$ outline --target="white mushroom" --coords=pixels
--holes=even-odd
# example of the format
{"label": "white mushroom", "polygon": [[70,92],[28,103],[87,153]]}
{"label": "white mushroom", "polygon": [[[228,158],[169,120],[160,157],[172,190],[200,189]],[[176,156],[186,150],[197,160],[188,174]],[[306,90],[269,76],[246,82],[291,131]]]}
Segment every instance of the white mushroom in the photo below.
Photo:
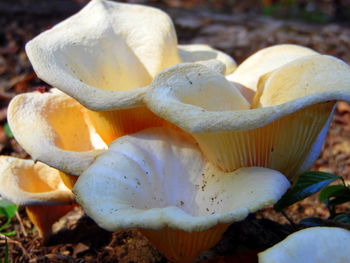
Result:
{"label": "white mushroom", "polygon": [[293,233],[284,240],[263,252],[259,253],[259,263],[331,263],[346,263],[350,262],[350,231],[341,228],[331,227],[312,227]]}
{"label": "white mushroom", "polygon": [[201,44],[194,44],[190,45],[178,45],[178,50],[181,62],[183,63],[206,62],[209,60],[214,60],[222,62],[225,67],[224,74],[226,75],[230,74],[235,71],[236,67],[237,67],[236,63],[233,58],[222,52],[214,49],[207,45]]}
{"label": "white mushroom", "polygon": [[[146,6],[126,4],[103,0],[92,0],[81,11],[31,40],[26,46],[26,51],[36,73],[44,81],[68,94],[92,111],[88,112],[96,129],[107,143],[120,136],[150,127],[159,126],[164,122],[146,108],[142,100],[148,85],[159,72],[168,67],[184,61],[205,60],[217,70],[231,72],[235,67],[235,61],[227,55],[203,45],[189,45],[177,47],[177,39],[172,21],[168,15],[160,10]],[[130,127],[124,124],[126,118],[118,119],[127,115],[136,123]],[[122,127],[117,126],[122,123]]]}
{"label": "white mushroom", "polygon": [[164,71],[156,77],[147,93],[146,102],[149,108],[156,114],[194,136],[205,156],[222,169],[229,172],[241,167],[260,166],[275,169],[292,178],[309,168],[319,155],[325,137],[333,114],[335,101],[340,100],[350,101],[350,67],[335,57],[319,55],[301,56],[297,55],[295,60],[287,63],[260,78],[259,86],[254,99],[254,104],[250,105],[246,95],[242,92],[242,85],[228,81],[221,75],[202,65],[190,64],[177,65]]}
{"label": "white mushroom", "polygon": [[15,97],[10,103],[8,110],[8,121],[12,131],[16,139],[20,144],[31,156],[34,160],[38,160],[67,173],[73,175],[80,175],[91,163],[107,146],[90,121],[85,108],[72,98],[54,88],[51,92],[45,93],[34,92],[22,94]]}
{"label": "white mushroom", "polygon": [[98,157],[94,163],[80,176],[73,190],[76,195],[77,200],[82,206],[87,214],[97,222],[101,227],[111,231],[117,231],[121,229],[138,227],[172,262],[191,262],[200,252],[213,246],[217,242],[230,223],[244,219],[251,212],[256,211],[264,206],[274,204],[282,195],[290,185],[287,179],[279,172],[264,168],[243,168],[231,173],[225,173],[206,161],[194,142],[186,136],[171,129],[159,128],[153,128],[131,135],[122,137],[113,142],[107,151]]}
{"label": "white mushroom", "polygon": [[40,235],[46,239],[52,234],[52,225],[77,205],[74,202],[74,196],[70,189],[66,186],[61,178],[62,173],[57,170],[39,162],[35,163],[31,160],[25,160],[7,156],[0,156],[0,195],[4,198],[20,206],[25,206],[29,217],[38,230]]}
{"label": "white mushroom", "polygon": [[318,53],[308,48],[301,46],[297,45],[285,44],[281,44],[261,49],[249,57],[243,62],[239,66],[231,75],[227,76],[227,79],[236,83],[240,83],[244,87],[249,90],[244,91],[250,94],[249,100],[251,103],[253,97],[257,90],[259,79],[264,75],[282,66],[299,58],[311,55],[316,55]]}

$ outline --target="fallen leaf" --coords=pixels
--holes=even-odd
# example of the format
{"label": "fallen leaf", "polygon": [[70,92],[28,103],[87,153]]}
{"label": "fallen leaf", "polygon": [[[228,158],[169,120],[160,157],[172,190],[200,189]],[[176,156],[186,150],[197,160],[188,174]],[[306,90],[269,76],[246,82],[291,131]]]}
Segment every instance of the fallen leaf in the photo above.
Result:
{"label": "fallen leaf", "polygon": [[75,245],[73,249],[73,256],[75,259],[78,255],[79,254],[86,251],[90,249],[90,247],[82,243],[79,243]]}

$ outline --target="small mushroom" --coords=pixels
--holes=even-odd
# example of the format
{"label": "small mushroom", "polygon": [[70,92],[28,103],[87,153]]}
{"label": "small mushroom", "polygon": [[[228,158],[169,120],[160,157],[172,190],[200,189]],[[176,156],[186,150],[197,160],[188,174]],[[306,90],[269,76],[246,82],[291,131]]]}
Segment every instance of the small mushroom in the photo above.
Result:
{"label": "small mushroom", "polygon": [[153,78],[162,70],[181,62],[205,60],[216,69],[225,71],[225,65],[230,72],[235,66],[234,60],[227,55],[203,45],[177,46],[177,39],[172,21],[168,15],[162,11],[154,8],[103,0],[91,0],[81,11],[36,37],[26,45],[26,51],[36,73],[44,81],[70,95],[91,111],[87,111],[96,130],[107,144],[118,137],[138,131],[145,128],[163,125],[164,121],[150,111],[143,102],[144,95]]}
{"label": "small mushroom", "polygon": [[258,254],[259,259],[259,263],[331,263],[346,263],[350,262],[350,231],[341,228],[331,227],[312,227],[294,233],[290,235],[284,240],[270,248]]}
{"label": "small mushroom", "polygon": [[76,206],[73,193],[64,183],[61,177],[62,173],[57,170],[39,162],[35,163],[31,160],[25,160],[8,156],[0,156],[0,195],[4,198],[20,206],[25,206],[28,215],[40,234],[46,241],[52,233],[52,225]]}
{"label": "small mushroom", "polygon": [[[289,55],[286,59],[277,60],[276,64],[281,66],[260,77],[258,88],[251,102],[244,92],[244,85],[229,81],[223,76],[202,65],[194,64],[181,64],[165,70],[156,77],[148,90],[145,100],[149,108],[156,114],[179,127],[193,136],[208,159],[225,171],[230,172],[242,167],[259,166],[271,168],[279,171],[291,179],[309,168],[319,155],[325,137],[333,115],[335,102],[339,100],[350,101],[350,67],[339,59],[329,56],[315,54],[309,55],[312,51],[300,48],[293,61]],[[264,74],[263,69],[257,69],[251,73]],[[256,75],[253,74],[251,83],[255,83]],[[259,62],[252,65],[266,65]],[[249,91],[254,91],[254,87],[249,87]],[[296,48],[292,47],[291,55]],[[244,77],[244,83],[248,83]]]}
{"label": "small mushroom", "polygon": [[128,228],[138,228],[171,262],[192,262],[202,250],[207,250],[218,242],[223,233],[232,222],[243,220],[248,214],[268,205],[274,204],[288,188],[290,184],[284,176],[276,171],[260,167],[242,168],[230,173],[225,173],[210,163],[205,159],[194,141],[186,135],[167,128],[152,128],[127,136],[122,137],[112,142],[108,150],[99,156],[96,160],[79,178],[73,190],[76,196],[77,202],[81,204],[87,214],[101,227],[110,231],[116,231]]}

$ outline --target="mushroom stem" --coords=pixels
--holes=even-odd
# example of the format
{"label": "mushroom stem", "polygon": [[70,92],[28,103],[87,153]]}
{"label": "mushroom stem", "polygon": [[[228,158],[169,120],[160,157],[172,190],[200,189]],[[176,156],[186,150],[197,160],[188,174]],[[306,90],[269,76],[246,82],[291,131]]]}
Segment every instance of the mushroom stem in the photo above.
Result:
{"label": "mushroom stem", "polygon": [[67,187],[71,190],[72,190],[77,180],[78,180],[78,176],[71,175],[65,174],[67,173],[60,172],[60,176],[62,180],[66,187]]}
{"label": "mushroom stem", "polygon": [[187,232],[185,231],[168,227],[159,230],[147,229],[138,229],[144,236],[148,238],[151,243],[171,262],[176,263],[191,263],[198,257],[200,253],[213,247],[220,239],[230,224],[219,224],[206,230],[202,231]]}
{"label": "mushroom stem", "polygon": [[31,221],[37,229],[40,236],[44,238],[44,243],[47,242],[52,233],[52,225],[76,206],[76,203],[71,205],[48,206],[47,205],[27,206],[26,211]]}
{"label": "mushroom stem", "polygon": [[134,107],[136,108],[122,109],[111,111],[96,112],[94,111],[88,110],[88,115],[98,134],[99,134],[106,144],[108,144],[117,138],[129,134],[134,133],[143,129],[151,127],[161,126],[164,120],[157,116],[145,107]]}

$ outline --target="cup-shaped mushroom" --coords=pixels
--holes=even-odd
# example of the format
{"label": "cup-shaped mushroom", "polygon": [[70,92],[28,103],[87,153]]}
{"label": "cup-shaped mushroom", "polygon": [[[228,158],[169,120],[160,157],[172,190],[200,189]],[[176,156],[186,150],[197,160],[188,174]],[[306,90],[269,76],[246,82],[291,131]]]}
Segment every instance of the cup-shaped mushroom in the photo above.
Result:
{"label": "cup-shaped mushroom", "polygon": [[305,56],[314,55],[318,54],[318,53],[309,48],[297,45],[287,44],[282,44],[280,45],[275,45],[270,47],[264,48],[255,53],[249,57],[243,62],[239,66],[231,75],[227,76],[227,79],[236,83],[242,85],[244,96],[245,94],[247,98],[251,102],[257,90],[259,79],[264,75],[280,67],[289,62],[291,62],[297,59]]}
{"label": "cup-shaped mushroom", "polygon": [[26,51],[31,62],[39,77],[53,86],[58,88],[73,97],[86,107],[95,110],[110,110],[114,108],[139,105],[143,90],[138,88],[146,86],[159,71],[179,62],[176,36],[172,22],[168,16],[160,10],[144,6],[119,3],[102,0],[93,0],[84,7],[81,11],[31,40],[26,46]]}
{"label": "cup-shaped mushroom", "polygon": [[52,233],[52,225],[77,205],[74,202],[74,196],[72,192],[64,183],[61,177],[63,173],[42,163],[29,160],[25,160],[8,156],[0,156],[0,195],[6,199],[20,206],[25,206],[28,216],[38,230],[39,235],[47,239]]}
{"label": "cup-shaped mushroom", "polygon": [[16,139],[19,143],[31,156],[34,160],[38,160],[62,171],[70,175],[80,175],[91,163],[107,146],[92,124],[86,112],[85,108],[72,98],[56,89],[52,89],[50,92],[44,93],[34,92],[17,95],[10,103],[8,110],[8,121],[12,131]]}
{"label": "cup-shaped mushroom", "polygon": [[259,263],[331,263],[346,263],[350,262],[350,231],[341,228],[333,227],[312,227],[294,233],[290,235],[284,240],[270,248],[258,254],[259,259]]}
{"label": "cup-shaped mushroom", "polygon": [[249,213],[276,202],[290,185],[287,179],[277,171],[259,167],[243,168],[231,173],[225,173],[208,162],[203,156],[193,139],[186,135],[168,128],[152,128],[137,133],[119,138],[112,143],[107,151],[100,155],[96,160],[79,178],[73,190],[76,196],[77,202],[81,204],[87,214],[103,228],[112,231],[129,228],[139,228],[144,235],[172,262],[192,262],[200,252],[214,246],[230,223],[244,219]]}
{"label": "cup-shaped mushroom", "polygon": [[204,44],[191,44],[189,45],[178,45],[178,50],[181,62],[183,63],[206,62],[210,60],[215,60],[221,62],[225,67],[223,74],[226,75],[230,74],[235,71],[236,67],[237,67],[236,63],[233,58],[229,56],[223,52],[216,50],[209,46]]}
{"label": "cup-shaped mushroom", "polygon": [[236,83],[227,81],[224,76],[216,73],[202,65],[189,64],[178,65],[164,71],[155,78],[145,99],[149,108],[158,115],[189,133],[195,138],[207,158],[225,171],[230,172],[240,167],[259,166],[271,168],[279,171],[291,178],[308,169],[318,156],[332,117],[336,100],[350,100],[350,69],[348,65],[334,57],[319,55],[311,55],[302,57],[287,63],[260,78],[259,87],[254,99],[256,105],[250,105],[240,92],[240,88]]}
{"label": "cup-shaped mushroom", "polygon": [[195,57],[201,61],[215,59],[231,71],[235,66],[235,62],[227,55],[204,46],[194,47],[190,45],[177,48],[177,38],[173,24],[169,16],[161,10],[145,6],[102,0],[92,0],[81,11],[31,40],[26,46],[26,51],[36,73],[44,81],[70,95],[90,110],[91,119],[100,134],[107,144],[119,136],[135,132],[148,127],[161,126],[164,122],[145,107],[142,99],[147,89],[146,87],[161,70],[181,62],[181,60],[188,61],[194,58],[193,52],[203,54]]}

